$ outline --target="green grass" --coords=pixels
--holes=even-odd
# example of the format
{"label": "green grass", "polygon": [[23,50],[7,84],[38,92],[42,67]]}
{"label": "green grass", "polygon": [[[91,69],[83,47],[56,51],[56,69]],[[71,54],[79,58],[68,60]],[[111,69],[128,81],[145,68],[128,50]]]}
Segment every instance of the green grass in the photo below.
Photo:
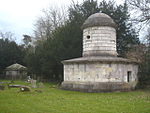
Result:
{"label": "green grass", "polygon": [[[50,84],[46,83],[44,88],[38,89],[43,91],[41,92],[43,93],[35,92],[33,88],[31,92],[19,92],[19,88],[6,89],[3,91],[0,90],[0,113],[150,113],[150,91],[140,91],[124,92],[104,93],[86,93],[62,90],[55,88],[50,87],[54,84]],[[16,84],[20,84],[29,85],[29,84],[18,81],[17,80]]]}

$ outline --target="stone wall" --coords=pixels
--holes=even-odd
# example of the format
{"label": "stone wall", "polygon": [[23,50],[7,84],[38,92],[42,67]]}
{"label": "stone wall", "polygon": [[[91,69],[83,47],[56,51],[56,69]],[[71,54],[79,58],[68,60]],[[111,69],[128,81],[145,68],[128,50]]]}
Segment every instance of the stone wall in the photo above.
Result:
{"label": "stone wall", "polygon": [[[127,64],[121,63],[120,64],[116,63],[102,63],[96,62],[98,63],[77,63],[65,64],[64,67],[64,81],[68,81],[87,82],[128,82],[128,79],[130,79],[129,82],[131,83],[137,81],[138,65],[131,64]],[[128,74],[130,74],[130,78],[126,78],[128,77]]]}
{"label": "stone wall", "polygon": [[18,71],[6,71],[6,76],[12,75],[13,76],[17,76],[18,75]]}
{"label": "stone wall", "polygon": [[99,26],[97,27],[90,27],[83,30],[83,56],[89,56],[93,55],[91,56],[104,55],[110,55],[117,56],[116,47],[116,32],[115,28],[111,27],[103,26]]}
{"label": "stone wall", "polygon": [[6,79],[14,79],[12,80],[19,79],[23,79],[27,78],[27,71],[20,71],[22,72],[15,70],[7,70],[6,73]]}

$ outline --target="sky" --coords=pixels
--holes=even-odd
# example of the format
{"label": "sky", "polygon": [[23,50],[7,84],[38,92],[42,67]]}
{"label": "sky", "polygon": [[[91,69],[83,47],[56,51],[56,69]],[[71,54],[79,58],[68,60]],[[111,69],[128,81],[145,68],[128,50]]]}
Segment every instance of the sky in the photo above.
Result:
{"label": "sky", "polygon": [[[32,35],[33,35],[34,24],[35,24],[37,18],[40,17],[41,13],[42,13],[42,9],[44,9],[50,7],[65,7],[69,6],[72,2],[72,0],[4,0],[0,0],[0,31],[3,32],[10,32],[14,33],[15,38],[17,43],[21,43],[21,42],[23,38],[23,34]],[[124,3],[123,2],[124,0],[116,0],[118,4]],[[75,2],[82,3],[83,0],[73,0]],[[97,0],[100,1],[102,0]]]}

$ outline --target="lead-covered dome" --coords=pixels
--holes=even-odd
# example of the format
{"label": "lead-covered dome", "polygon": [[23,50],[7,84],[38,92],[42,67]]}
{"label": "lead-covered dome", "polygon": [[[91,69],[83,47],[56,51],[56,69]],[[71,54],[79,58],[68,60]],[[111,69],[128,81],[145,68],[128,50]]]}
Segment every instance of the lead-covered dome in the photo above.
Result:
{"label": "lead-covered dome", "polygon": [[109,26],[115,28],[118,26],[116,24],[111,17],[103,13],[96,13],[92,15],[87,18],[84,23],[82,27],[84,29],[89,27],[98,26]]}

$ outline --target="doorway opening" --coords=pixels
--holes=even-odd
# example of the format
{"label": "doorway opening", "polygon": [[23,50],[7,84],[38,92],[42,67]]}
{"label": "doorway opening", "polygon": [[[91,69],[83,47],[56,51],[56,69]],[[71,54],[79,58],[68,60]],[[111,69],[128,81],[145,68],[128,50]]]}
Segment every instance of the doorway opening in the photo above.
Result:
{"label": "doorway opening", "polygon": [[127,71],[127,82],[130,82],[131,80],[131,76],[132,72],[131,71]]}

